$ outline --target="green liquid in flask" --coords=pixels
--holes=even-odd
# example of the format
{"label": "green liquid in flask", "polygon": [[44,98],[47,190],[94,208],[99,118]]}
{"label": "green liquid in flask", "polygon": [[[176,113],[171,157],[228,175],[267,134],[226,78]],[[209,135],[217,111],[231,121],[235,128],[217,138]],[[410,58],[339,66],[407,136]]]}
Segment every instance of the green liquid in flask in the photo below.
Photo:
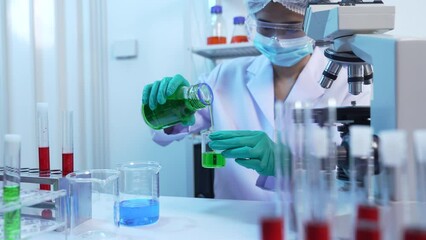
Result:
{"label": "green liquid in flask", "polygon": [[224,167],[226,162],[226,160],[220,153],[210,152],[206,152],[202,154],[202,167],[207,168],[217,168]]}
{"label": "green liquid in flask", "polygon": [[[15,210],[4,213],[4,239],[7,240],[11,240],[20,239],[20,209],[16,210]],[[16,186],[7,186],[3,187],[3,202],[6,203],[14,202],[19,201],[20,193],[20,189],[19,185],[14,185]]]}
{"label": "green liquid in flask", "polygon": [[157,106],[156,110],[151,110],[148,105],[142,105],[142,114],[144,117],[146,123],[152,128],[157,130],[172,126],[183,121],[188,121],[193,114],[197,111],[192,108],[188,107],[187,100],[168,100],[165,104]]}

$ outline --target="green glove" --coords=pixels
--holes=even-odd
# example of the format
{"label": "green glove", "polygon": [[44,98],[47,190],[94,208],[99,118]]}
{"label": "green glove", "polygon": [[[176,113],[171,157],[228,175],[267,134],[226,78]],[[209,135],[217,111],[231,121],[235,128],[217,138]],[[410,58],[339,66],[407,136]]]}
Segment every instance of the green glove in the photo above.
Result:
{"label": "green glove", "polygon": [[229,158],[234,158],[237,163],[249,169],[253,169],[262,175],[269,176],[275,175],[274,143],[268,136],[267,134],[261,131],[217,131],[209,135],[211,141],[208,146],[215,150],[223,150],[222,155]]}
{"label": "green glove", "polygon": [[[173,95],[179,87],[184,86],[190,86],[189,82],[181,75],[178,74],[173,77],[164,77],[162,80],[156,81],[154,83],[146,85],[143,90],[142,103],[145,104],[149,104],[150,109],[155,110],[158,104],[164,104],[169,96]],[[195,122],[195,118],[193,115],[189,120],[183,123],[184,126],[193,125]]]}

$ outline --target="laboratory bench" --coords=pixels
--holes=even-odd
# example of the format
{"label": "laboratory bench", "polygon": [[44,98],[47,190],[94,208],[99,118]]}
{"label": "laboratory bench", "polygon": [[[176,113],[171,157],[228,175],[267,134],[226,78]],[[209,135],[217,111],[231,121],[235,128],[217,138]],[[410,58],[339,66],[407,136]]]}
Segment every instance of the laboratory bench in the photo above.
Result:
{"label": "laboratory bench", "polygon": [[[241,200],[232,200],[197,198],[178,197],[160,196],[160,217],[158,222],[150,225],[135,227],[120,227],[118,231],[121,240],[156,240],[171,239],[176,240],[201,239],[205,240],[232,239],[257,240],[261,239],[261,229],[260,222],[263,217],[269,217],[274,215],[274,206],[272,202],[253,201]],[[58,240],[65,239],[65,232],[50,232],[30,238],[33,240]],[[339,235],[344,236],[349,230],[347,224],[347,216],[337,216],[334,223],[339,231]],[[347,239],[343,237],[338,239]]]}
{"label": "laboratory bench", "polygon": [[[157,223],[149,225],[137,227],[120,227],[118,231],[121,239],[132,240],[147,239],[145,240],[168,239],[181,240],[196,239],[243,239],[248,240],[253,239],[260,240],[260,218],[268,216],[272,216],[274,209],[272,202],[228,200],[176,197],[160,196],[160,217]],[[50,232],[36,236],[30,239],[45,240],[58,240],[65,239],[64,232]]]}

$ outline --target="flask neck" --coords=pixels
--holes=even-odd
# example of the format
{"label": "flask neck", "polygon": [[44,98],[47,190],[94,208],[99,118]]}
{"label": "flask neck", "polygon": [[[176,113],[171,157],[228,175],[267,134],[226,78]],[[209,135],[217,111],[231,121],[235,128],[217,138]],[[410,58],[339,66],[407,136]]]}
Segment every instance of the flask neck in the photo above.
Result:
{"label": "flask neck", "polygon": [[204,83],[200,83],[200,84],[193,85],[189,87],[188,86],[187,95],[188,103],[196,110],[198,110],[206,107],[207,106],[211,105],[213,101],[213,93],[211,89],[208,85]]}

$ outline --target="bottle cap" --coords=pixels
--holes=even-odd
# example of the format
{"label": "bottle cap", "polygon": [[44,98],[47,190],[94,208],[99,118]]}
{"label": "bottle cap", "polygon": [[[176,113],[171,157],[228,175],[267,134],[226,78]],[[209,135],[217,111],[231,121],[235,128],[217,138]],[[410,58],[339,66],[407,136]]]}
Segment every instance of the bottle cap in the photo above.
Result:
{"label": "bottle cap", "polygon": [[384,165],[389,166],[399,166],[404,163],[406,159],[407,151],[407,139],[406,132],[402,130],[389,130],[379,133],[379,153]]}
{"label": "bottle cap", "polygon": [[222,6],[220,5],[214,5],[216,6],[212,6],[211,9],[211,13],[217,13],[215,14],[219,13],[222,13]]}
{"label": "bottle cap", "polygon": [[420,129],[422,130],[418,130],[414,131],[413,136],[414,134],[414,142],[416,153],[416,157],[419,162],[425,162],[426,160],[426,129]]}
{"label": "bottle cap", "polygon": [[314,145],[312,151],[313,151],[313,155],[318,158],[326,158],[328,155],[328,151],[327,132],[325,128],[313,128],[312,131]]}
{"label": "bottle cap", "polygon": [[261,224],[262,240],[282,240],[284,236],[283,234],[284,230],[284,228],[283,219],[278,217],[272,217],[270,218],[266,218],[262,219]]}
{"label": "bottle cap", "polygon": [[350,152],[352,156],[357,157],[362,157],[370,155],[372,144],[372,137],[371,128],[368,126],[364,126],[352,125],[354,126],[350,126]]}
{"label": "bottle cap", "polygon": [[234,16],[233,23],[236,24],[244,24],[245,20],[246,19],[242,16],[236,16],[235,18]]}

